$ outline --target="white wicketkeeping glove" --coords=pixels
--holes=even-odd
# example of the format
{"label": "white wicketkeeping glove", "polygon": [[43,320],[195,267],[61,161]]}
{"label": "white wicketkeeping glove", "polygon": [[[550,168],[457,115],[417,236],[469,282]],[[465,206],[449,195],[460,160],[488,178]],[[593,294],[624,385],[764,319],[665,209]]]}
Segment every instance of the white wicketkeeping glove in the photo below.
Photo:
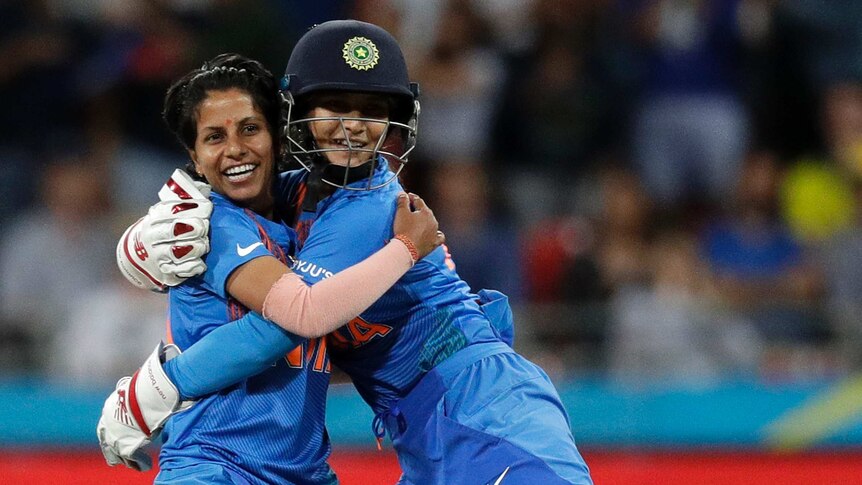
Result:
{"label": "white wicketkeeping glove", "polygon": [[160,202],[150,207],[148,214],[127,229],[118,243],[116,254],[118,265],[126,279],[139,288],[160,292],[166,291],[168,286],[176,286],[188,278],[204,273],[207,268],[202,258],[209,250],[208,234],[212,203],[209,199],[210,187],[203,183],[193,181],[185,171],[177,169],[159,192]]}
{"label": "white wicketkeeping glove", "polygon": [[148,471],[152,466],[152,459],[145,447],[157,437],[166,420],[175,412],[186,409],[192,405],[195,401],[180,401],[179,393],[162,368],[162,364],[180,354],[179,349],[173,345],[164,345],[160,342],[142,366],[133,376],[122,378],[105,402],[97,428],[97,434],[104,457],[109,466],[121,464],[138,471]]}

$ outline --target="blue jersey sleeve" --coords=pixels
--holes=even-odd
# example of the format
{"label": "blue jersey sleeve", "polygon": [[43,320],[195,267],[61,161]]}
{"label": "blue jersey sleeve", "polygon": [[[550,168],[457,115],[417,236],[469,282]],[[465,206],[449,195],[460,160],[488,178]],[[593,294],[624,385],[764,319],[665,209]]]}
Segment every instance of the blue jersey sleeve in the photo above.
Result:
{"label": "blue jersey sleeve", "polygon": [[303,338],[290,333],[252,311],[230,324],[222,325],[207,334],[177,357],[165,363],[164,368],[167,375],[175,385],[184,399],[194,399],[220,390],[266,370],[278,359],[303,342]]}
{"label": "blue jersey sleeve", "polygon": [[392,224],[396,207],[396,201],[394,193],[385,203],[372,202],[371,198],[383,196],[386,194],[375,194],[371,196],[344,196],[332,202],[313,224],[309,235],[298,255],[293,269],[307,282],[311,284],[360,262],[381,248],[392,236]]}
{"label": "blue jersey sleeve", "polygon": [[264,256],[273,256],[263,243],[258,227],[254,220],[242,210],[226,203],[222,199],[213,197],[214,207],[211,219],[210,228],[210,241],[211,249],[204,259],[208,270],[202,275],[203,283],[223,298],[227,298],[226,283],[230,275],[235,269],[253,259]]}

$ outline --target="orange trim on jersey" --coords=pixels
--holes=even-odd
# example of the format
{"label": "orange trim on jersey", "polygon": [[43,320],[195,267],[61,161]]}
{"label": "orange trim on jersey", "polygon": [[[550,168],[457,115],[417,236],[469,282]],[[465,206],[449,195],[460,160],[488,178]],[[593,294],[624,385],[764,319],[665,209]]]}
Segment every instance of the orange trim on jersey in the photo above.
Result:
{"label": "orange trim on jersey", "polygon": [[172,329],[170,317],[169,316],[166,320],[166,343],[169,344],[174,344],[174,342],[172,334]]}
{"label": "orange trim on jersey", "polygon": [[306,182],[304,181],[300,183],[295,202],[296,206],[295,217],[297,221],[302,212],[302,207],[307,190]]}
{"label": "orange trim on jersey", "polygon": [[302,368],[304,363],[303,358],[303,348],[306,343],[301,343],[301,344],[289,351],[285,356],[285,360],[291,368]]}
{"label": "orange trim on jersey", "polygon": [[228,314],[231,321],[237,320],[243,317],[248,311],[248,310],[244,305],[234,298],[229,296],[228,303]]}

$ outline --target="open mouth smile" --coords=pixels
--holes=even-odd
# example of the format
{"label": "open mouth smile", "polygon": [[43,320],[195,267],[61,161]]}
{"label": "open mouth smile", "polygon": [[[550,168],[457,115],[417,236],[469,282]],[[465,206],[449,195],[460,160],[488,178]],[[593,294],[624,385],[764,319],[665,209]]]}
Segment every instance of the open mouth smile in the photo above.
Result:
{"label": "open mouth smile", "polygon": [[235,183],[241,182],[249,178],[258,167],[258,165],[250,163],[232,167],[222,172],[222,173],[230,182]]}
{"label": "open mouth smile", "polygon": [[334,139],[331,144],[341,147],[352,149],[363,149],[366,147],[366,143],[362,141],[357,140],[353,140],[349,141],[344,139]]}

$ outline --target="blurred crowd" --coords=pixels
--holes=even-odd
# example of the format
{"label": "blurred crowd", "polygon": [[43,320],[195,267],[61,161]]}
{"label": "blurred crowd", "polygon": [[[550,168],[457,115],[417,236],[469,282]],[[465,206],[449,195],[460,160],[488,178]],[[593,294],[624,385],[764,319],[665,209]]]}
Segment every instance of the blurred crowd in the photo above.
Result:
{"label": "blurred crowd", "polygon": [[259,59],[280,75],[297,37],[315,22],[351,17],[379,24],[399,38],[422,96],[418,147],[404,175],[405,187],[426,197],[437,215],[460,274],[475,290],[489,286],[509,293],[516,308],[519,348],[558,379],[597,375],[626,379],[708,379],[742,375],[779,381],[844,375],[862,368],[862,2],[800,0],[205,0],[0,0],[0,164],[0,372],[7,376],[36,375],[84,385],[102,385],[134,370],[165,332],[165,297],[136,290],[122,279],[114,264],[114,246],[122,230],[146,210],[172,169],[185,165],[184,153],[160,122],[161,99],[171,81],[219,52],[234,51]]}

